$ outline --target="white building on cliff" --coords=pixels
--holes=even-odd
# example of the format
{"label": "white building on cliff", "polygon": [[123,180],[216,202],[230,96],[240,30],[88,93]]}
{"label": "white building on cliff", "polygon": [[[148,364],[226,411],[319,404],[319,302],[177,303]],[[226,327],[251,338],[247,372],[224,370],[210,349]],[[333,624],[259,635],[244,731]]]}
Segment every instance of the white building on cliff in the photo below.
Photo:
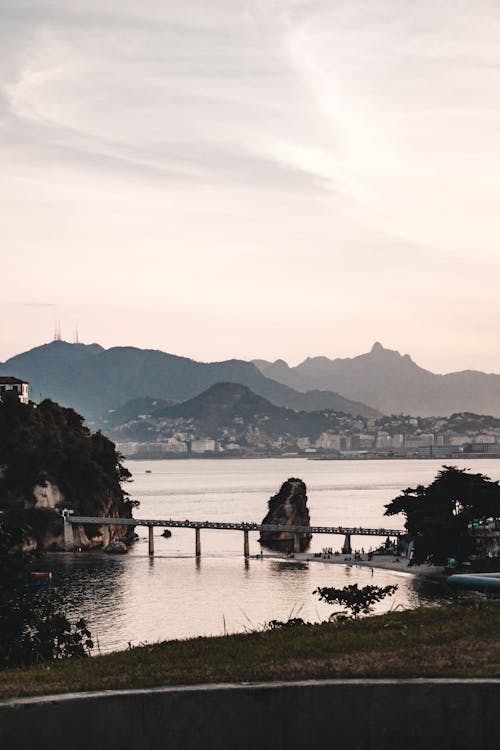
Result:
{"label": "white building on cliff", "polygon": [[11,390],[17,392],[19,400],[24,404],[28,404],[29,400],[29,385],[28,381],[25,381],[12,376],[0,376],[0,395]]}

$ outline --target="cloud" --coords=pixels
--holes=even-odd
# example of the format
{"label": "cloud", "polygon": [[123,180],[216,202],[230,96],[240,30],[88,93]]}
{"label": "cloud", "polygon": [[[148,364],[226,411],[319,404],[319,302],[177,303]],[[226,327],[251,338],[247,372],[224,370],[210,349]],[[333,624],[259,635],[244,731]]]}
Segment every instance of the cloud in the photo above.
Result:
{"label": "cloud", "polygon": [[[494,0],[421,0],[327,0],[159,0],[98,2],[94,0],[12,0],[2,3],[0,79],[0,194],[2,201],[2,299],[37,299],[40,283],[55,306],[79,304],[78,318],[83,321],[93,305],[121,308],[123,293],[146,326],[162,335],[161,311],[171,316],[170,298],[181,316],[203,315],[219,301],[249,326],[255,325],[255,353],[276,302],[279,320],[296,319],[298,303],[305,322],[299,338],[288,344],[308,355],[308,329],[329,337],[328,323],[340,315],[352,341],[362,341],[367,329],[358,312],[376,315],[378,328],[369,338],[391,339],[391,330],[404,330],[410,341],[422,342],[422,326],[413,318],[403,322],[404,300],[429,300],[425,314],[439,321],[443,332],[450,319],[468,320],[473,304],[495,316],[496,303],[491,279],[498,273],[500,141],[498,91],[500,87],[500,9]],[[145,312],[152,300],[156,314]]]}
{"label": "cloud", "polygon": [[31,308],[52,308],[56,306],[52,303],[34,302],[27,302],[23,303],[19,303],[21,306]]}

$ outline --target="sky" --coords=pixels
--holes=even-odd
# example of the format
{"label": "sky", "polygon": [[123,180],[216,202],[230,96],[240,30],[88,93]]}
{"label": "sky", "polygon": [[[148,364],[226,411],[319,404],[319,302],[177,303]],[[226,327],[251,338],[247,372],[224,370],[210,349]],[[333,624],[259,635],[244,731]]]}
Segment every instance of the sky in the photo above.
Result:
{"label": "sky", "polygon": [[311,355],[352,356],[368,350],[377,339],[437,373],[468,368],[500,372],[499,324],[500,236],[500,3],[491,0],[195,0],[0,0],[0,360],[52,339],[55,320],[60,320],[63,338],[71,341],[77,326],[81,342],[156,348],[206,361],[230,358],[283,358],[294,364]]}

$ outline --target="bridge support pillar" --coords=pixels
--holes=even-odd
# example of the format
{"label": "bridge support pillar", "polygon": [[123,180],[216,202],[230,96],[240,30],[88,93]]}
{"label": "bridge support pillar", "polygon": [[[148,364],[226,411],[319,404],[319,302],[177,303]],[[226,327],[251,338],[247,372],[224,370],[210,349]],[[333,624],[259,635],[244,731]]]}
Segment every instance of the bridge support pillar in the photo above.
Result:
{"label": "bridge support pillar", "polygon": [[342,551],[343,554],[351,554],[352,552],[351,540],[351,536],[350,532],[345,534],[344,543],[341,551]]}
{"label": "bridge support pillar", "polygon": [[110,542],[110,528],[107,524],[103,524],[103,549],[106,549]]}
{"label": "bridge support pillar", "polygon": [[301,552],[300,541],[300,536],[298,533],[294,533],[294,553],[299,553]]}
{"label": "bridge support pillar", "polygon": [[244,529],[243,534],[244,532],[244,556],[245,558],[249,558],[249,533],[248,529]]}
{"label": "bridge support pillar", "polygon": [[201,557],[201,539],[200,528],[196,526],[195,531],[195,554],[197,558]]}
{"label": "bridge support pillar", "polygon": [[153,525],[148,527],[149,537],[149,542],[148,549],[149,555],[154,555],[154,529]]}
{"label": "bridge support pillar", "polygon": [[62,511],[63,523],[63,536],[64,550],[72,552],[74,551],[74,538],[72,525],[69,520],[69,516],[74,512],[70,510],[65,509]]}

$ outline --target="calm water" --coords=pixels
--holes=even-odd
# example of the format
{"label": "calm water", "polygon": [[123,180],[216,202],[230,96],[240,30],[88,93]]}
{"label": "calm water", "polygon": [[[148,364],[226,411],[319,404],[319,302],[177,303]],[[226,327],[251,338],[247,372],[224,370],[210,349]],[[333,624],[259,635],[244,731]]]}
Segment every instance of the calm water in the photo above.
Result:
{"label": "calm water", "polygon": [[[44,566],[54,571],[72,614],[86,617],[102,652],[117,649],[133,644],[197,635],[239,631],[259,627],[271,619],[286,619],[293,614],[313,622],[327,617],[331,609],[319,603],[311,592],[319,585],[343,586],[350,582],[383,584],[398,583],[397,595],[379,606],[380,610],[395,606],[413,606],[440,595],[440,585],[405,574],[365,569],[319,562],[303,563],[271,558],[243,560],[243,533],[201,530],[202,558],[198,563],[194,557],[194,529],[173,529],[171,539],[162,538],[160,529],[155,530],[155,558],[148,557],[147,529],[137,527],[140,539],[126,556],[115,557],[99,553],[47,556]],[[306,483],[312,524],[401,528],[401,519],[383,517],[384,506],[404,488],[431,481],[443,461],[312,461],[298,459],[129,461],[128,466],[135,480],[128,488],[132,497],[141,501],[135,517],[231,521],[262,521],[268,499],[288,477],[301,477]],[[500,460],[453,462],[496,478],[500,477]],[[341,549],[342,537],[321,535],[312,539],[311,552],[326,546]],[[364,537],[353,538],[353,547],[366,549],[380,540]],[[250,534],[252,555],[260,551],[256,532]]]}

